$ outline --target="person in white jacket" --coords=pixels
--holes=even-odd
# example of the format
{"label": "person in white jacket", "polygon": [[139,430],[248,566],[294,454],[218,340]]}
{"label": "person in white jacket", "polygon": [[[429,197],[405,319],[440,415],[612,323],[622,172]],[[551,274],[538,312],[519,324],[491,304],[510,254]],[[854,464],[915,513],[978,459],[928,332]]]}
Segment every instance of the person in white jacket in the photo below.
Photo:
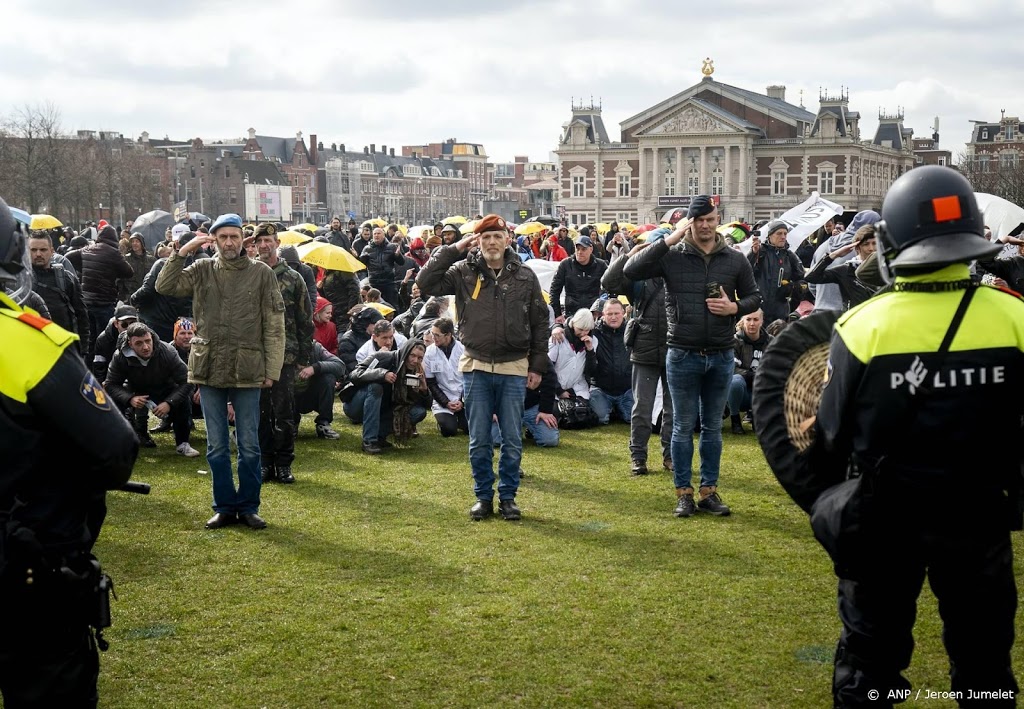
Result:
{"label": "person in white jacket", "polygon": [[588,377],[593,375],[597,365],[596,352],[598,346],[597,337],[591,334],[594,324],[593,314],[588,309],[579,309],[567,322],[563,337],[556,342],[554,337],[550,340],[548,353],[558,379],[560,389],[559,396],[565,398],[574,395],[590,400]]}

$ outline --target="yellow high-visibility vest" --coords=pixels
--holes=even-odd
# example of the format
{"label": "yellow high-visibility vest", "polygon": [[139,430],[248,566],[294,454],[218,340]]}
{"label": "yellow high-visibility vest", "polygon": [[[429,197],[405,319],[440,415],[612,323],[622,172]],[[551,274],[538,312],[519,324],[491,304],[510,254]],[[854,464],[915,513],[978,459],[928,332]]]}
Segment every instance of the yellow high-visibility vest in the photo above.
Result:
{"label": "yellow high-visibility vest", "polygon": [[0,291],[0,393],[20,403],[27,403],[28,394],[50,371],[66,348],[80,338],[41,316],[32,310],[20,307],[4,293]]}

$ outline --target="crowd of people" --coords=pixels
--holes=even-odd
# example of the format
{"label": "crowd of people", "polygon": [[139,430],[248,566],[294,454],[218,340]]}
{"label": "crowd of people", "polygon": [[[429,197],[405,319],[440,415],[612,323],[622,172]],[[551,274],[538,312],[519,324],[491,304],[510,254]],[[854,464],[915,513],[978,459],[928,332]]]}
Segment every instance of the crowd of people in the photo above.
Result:
{"label": "crowd of people", "polygon": [[[281,236],[284,224],[247,224],[236,214],[174,226],[151,255],[142,235],[101,222],[84,235],[53,231],[19,235],[0,208],[0,280],[0,322],[20,344],[0,358],[0,418],[25,424],[24,402],[42,408],[59,395],[41,387],[54,377],[67,382],[118,436],[114,449],[89,453],[113,468],[98,484],[106,490],[123,483],[139,446],[156,447],[155,433],[172,433],[177,455],[202,456],[193,441],[196,419],[203,419],[215,510],[205,528],[268,526],[259,513],[262,484],[302,482],[302,451],[295,451],[299,421],[314,412],[317,437],[336,441],[335,407],[360,431],[362,453],[377,457],[397,445],[418,445],[429,412],[440,437],[467,435],[474,499],[468,515],[476,522],[498,514],[507,521],[523,518],[518,503],[524,432],[540,449],[558,446],[568,430],[622,422],[622,447],[633,476],[647,475],[650,437],[660,430],[661,465],[674,473],[674,516],[731,514],[719,491],[725,428],[738,437],[755,425],[755,381],[775,338],[808,314],[839,313],[819,421],[822,451],[811,476],[794,480],[790,470],[775,470],[785,488],[811,514],[816,533],[836,563],[844,631],[836,654],[835,705],[860,706],[874,688],[902,690],[916,595],[927,566],[942,570],[934,591],[958,606],[940,610],[948,625],[954,687],[1017,692],[1008,662],[1016,591],[1005,584],[1013,565],[1006,525],[986,513],[1024,496],[1000,474],[974,486],[982,515],[950,537],[927,508],[906,525],[901,500],[920,491],[925,467],[933,484],[960,470],[927,450],[935,430],[948,430],[958,401],[982,401],[972,392],[939,403],[905,434],[913,455],[895,452],[891,434],[918,402],[878,413],[874,398],[946,389],[958,396],[976,381],[1015,387],[995,426],[1002,444],[1019,432],[1024,325],[1019,303],[989,289],[976,297],[984,315],[963,319],[979,284],[1024,289],[1024,241],[1001,235],[1019,254],[1005,259],[982,222],[965,179],[944,168],[921,168],[898,180],[882,212],[860,211],[846,225],[832,219],[792,249],[786,221],[721,224],[715,200],[699,195],[660,228],[542,226],[523,235],[497,215],[480,216],[466,227],[442,223],[409,239],[398,225],[341,224],[303,234],[358,260],[353,267],[311,268]],[[888,583],[863,565],[863,547],[853,562],[819,526],[836,515],[847,525],[850,498],[876,511],[842,532],[863,542],[866,529],[910,545],[884,559],[903,605],[889,609],[881,600]],[[926,330],[906,329],[901,308],[941,311],[960,303],[941,347]],[[997,616],[994,627],[980,632],[964,612],[971,583]],[[952,548],[960,561],[979,549],[998,549],[956,581],[939,558]],[[547,292],[529,261],[558,261]],[[103,515],[81,518],[94,541]],[[949,350],[961,368],[940,380]],[[900,493],[877,498],[873,485]],[[944,493],[927,487],[938,509]]]}

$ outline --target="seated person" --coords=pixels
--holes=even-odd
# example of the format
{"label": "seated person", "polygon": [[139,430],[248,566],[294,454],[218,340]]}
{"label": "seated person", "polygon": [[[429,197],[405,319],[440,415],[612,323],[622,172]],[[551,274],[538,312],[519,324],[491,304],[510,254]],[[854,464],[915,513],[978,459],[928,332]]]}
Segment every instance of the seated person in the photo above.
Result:
{"label": "seated person", "polygon": [[192,385],[187,382],[188,369],[171,345],[161,342],[156,334],[143,323],[137,322],[129,326],[119,338],[117,347],[109,366],[104,387],[120,409],[130,407],[134,410],[133,425],[143,447],[156,447],[147,429],[148,409],[161,418],[170,417],[174,430],[177,453],[187,457],[197,457],[200,453],[192,448],[189,441]]}
{"label": "seated person", "polygon": [[294,387],[295,421],[297,431],[302,414],[313,411],[318,412],[315,421],[317,437],[332,440],[340,438],[339,434],[331,428],[335,392],[340,382],[344,381],[346,372],[344,364],[341,359],[332,354],[316,340],[313,344],[311,363],[298,370]]}
{"label": "seated person", "polygon": [[374,455],[382,453],[385,448],[392,447],[385,439],[394,430],[398,439],[403,439],[412,434],[413,427],[425,418],[430,396],[422,366],[425,347],[420,340],[408,340],[398,351],[382,350],[374,353],[360,363],[349,376],[349,380],[354,386],[352,396],[343,406],[346,416],[355,423],[362,423],[362,451]]}
{"label": "seated person", "polygon": [[591,393],[587,378],[595,374],[597,363],[597,338],[590,335],[594,327],[594,317],[588,309],[581,308],[567,321],[563,338],[552,337],[549,343],[549,357],[558,380],[560,390],[559,397],[566,398],[573,395],[588,399]]}
{"label": "seated person", "polygon": [[369,341],[372,334],[374,325],[384,317],[376,309],[363,306],[354,306],[350,312],[350,318],[351,327],[338,337],[337,356],[342,360],[346,368],[346,373],[354,371],[359,362],[357,352]]}
{"label": "seated person", "polygon": [[763,312],[758,310],[743,317],[738,325],[734,339],[735,357],[735,368],[727,399],[731,418],[732,434],[745,434],[742,424],[741,413],[751,411],[753,380],[763,354],[773,337],[763,329]]}
{"label": "seated person", "polygon": [[459,430],[468,433],[468,424],[463,403],[463,378],[459,368],[459,361],[464,352],[464,346],[455,338],[453,321],[446,317],[440,317],[434,320],[430,328],[433,336],[433,343],[427,347],[423,365],[425,372],[427,385],[431,393],[433,401],[431,407],[440,432],[443,437],[455,436]]}
{"label": "seated person", "polygon": [[633,405],[632,374],[633,369],[629,351],[624,344],[625,312],[623,304],[616,298],[609,298],[603,302],[602,317],[594,329],[601,346],[596,352],[596,367],[589,377],[591,405],[601,424],[608,424],[613,410],[623,422],[631,422]]}
{"label": "seated person", "polygon": [[392,323],[384,318],[374,324],[371,336],[359,349],[356,353],[356,360],[358,364],[377,351],[384,351],[401,348],[408,339],[394,330]]}
{"label": "seated person", "polygon": [[[558,447],[560,440],[560,436],[555,408],[559,390],[558,379],[550,367],[542,377],[540,386],[536,389],[526,389],[522,419],[522,423],[526,430],[526,438],[532,438],[538,447]],[[500,446],[502,438],[496,420],[492,425],[492,438],[496,447]]]}

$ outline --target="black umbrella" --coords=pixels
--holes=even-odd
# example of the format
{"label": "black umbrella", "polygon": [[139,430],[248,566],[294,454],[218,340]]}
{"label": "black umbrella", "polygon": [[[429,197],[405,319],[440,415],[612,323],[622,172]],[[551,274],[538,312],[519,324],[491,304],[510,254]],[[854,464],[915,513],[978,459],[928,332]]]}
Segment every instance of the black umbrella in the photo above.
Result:
{"label": "black umbrella", "polygon": [[559,224],[559,220],[551,215],[540,215],[532,217],[526,220],[526,222],[536,222],[544,224],[547,226],[551,227]]}
{"label": "black umbrella", "polygon": [[150,252],[154,251],[158,243],[164,241],[166,230],[175,224],[173,216],[168,212],[161,210],[153,210],[137,217],[134,221],[132,231],[142,234],[145,245]]}

